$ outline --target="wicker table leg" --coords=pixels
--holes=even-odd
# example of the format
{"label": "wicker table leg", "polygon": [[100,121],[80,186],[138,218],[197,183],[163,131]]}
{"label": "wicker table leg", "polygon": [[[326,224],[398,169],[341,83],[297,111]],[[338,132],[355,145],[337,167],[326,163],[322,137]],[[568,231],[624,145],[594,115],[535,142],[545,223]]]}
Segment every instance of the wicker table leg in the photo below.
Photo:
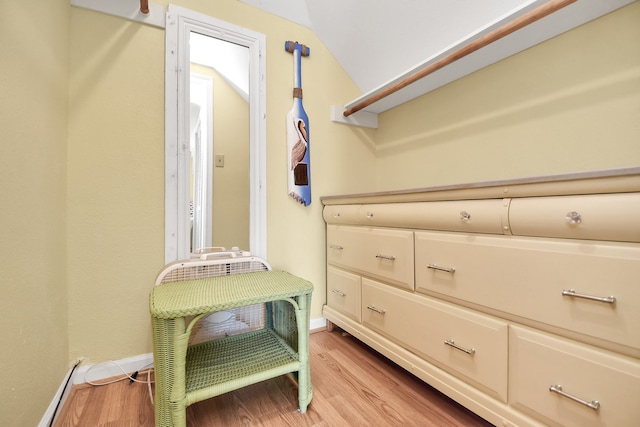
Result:
{"label": "wicker table leg", "polygon": [[309,342],[310,314],[309,310],[311,294],[301,295],[298,299],[299,308],[296,314],[296,320],[298,331],[298,350],[300,366],[298,377],[299,409],[301,413],[305,413],[312,397],[312,390],[310,372]]}
{"label": "wicker table leg", "polygon": [[184,329],[184,319],[162,319],[151,317],[153,340],[154,367],[155,385],[155,396],[154,400],[155,412],[155,423],[156,427],[176,427],[180,424],[175,424],[172,415],[171,398],[174,393],[174,388],[176,373],[175,359],[176,355],[175,348],[177,338]]}
{"label": "wicker table leg", "polygon": [[169,403],[171,411],[172,427],[186,427],[186,409],[187,405],[186,392],[186,359],[188,343],[190,333],[185,331],[185,320],[183,317],[180,322],[181,328],[175,331],[173,346],[173,355],[172,359],[173,367],[173,386],[169,398]]}

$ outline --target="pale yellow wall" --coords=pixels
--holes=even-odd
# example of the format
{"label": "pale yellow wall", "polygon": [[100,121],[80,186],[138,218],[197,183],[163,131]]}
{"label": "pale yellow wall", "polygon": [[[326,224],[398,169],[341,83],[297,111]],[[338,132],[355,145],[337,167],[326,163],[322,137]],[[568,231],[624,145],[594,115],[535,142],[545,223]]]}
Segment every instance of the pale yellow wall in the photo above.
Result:
{"label": "pale yellow wall", "polygon": [[380,115],[377,145],[377,190],[384,190],[419,187],[640,165],[640,1],[484,69]]}
{"label": "pale yellow wall", "polygon": [[71,357],[87,357],[85,364],[151,352],[148,313],[148,295],[155,276],[163,264],[164,218],[164,31],[87,10],[71,8],[70,100],[68,186],[68,219],[69,339]]}
{"label": "pale yellow wall", "polygon": [[[151,352],[148,294],[164,258],[164,30],[81,9],[71,8],[71,19],[68,231],[69,263],[69,339],[70,357],[87,357],[87,364]],[[354,98],[360,93],[335,60],[309,30],[233,0],[181,1],[176,4],[266,35],[267,155],[267,223],[268,259],[274,268],[287,270],[311,281],[315,286],[311,317],[319,319],[325,298],[324,231],[319,197],[323,195],[366,190],[374,180],[375,160],[371,133],[329,122],[330,105]],[[312,54],[303,61],[304,102],[310,118],[312,163],[313,204],[307,208],[287,196],[285,115],[292,105],[293,56],[284,50],[284,42],[290,39],[309,44]]]}
{"label": "pale yellow wall", "polygon": [[[5,371],[0,397],[2,425],[34,425],[41,416],[73,359],[83,356],[91,363],[151,352],[147,302],[149,289],[164,257],[164,30],[69,6],[67,1],[40,1],[39,7],[16,1],[2,11],[8,18],[0,31],[5,66],[0,69],[2,146],[0,175],[4,209],[0,213],[2,229],[3,313],[9,322],[1,337],[9,344],[0,353]],[[267,139],[268,257],[272,265],[309,279],[316,285],[311,317],[320,317],[325,291],[324,227],[319,196],[639,164],[638,91],[638,3],[452,84],[381,116],[378,131],[330,123],[328,108],[361,95],[336,62],[310,31],[232,0],[207,1],[185,0],[178,4],[267,35]],[[285,116],[291,105],[292,55],[284,51],[284,40],[296,40],[311,46],[311,56],[303,59],[304,104],[310,117],[313,204],[305,208],[287,196]]]}
{"label": "pale yellow wall", "polygon": [[66,145],[67,137],[69,6],[68,0],[40,0],[35,2],[3,1],[0,29],[0,55],[2,62],[0,69],[0,204],[0,269],[2,273],[0,307],[3,319],[0,352],[0,426],[35,426],[40,420],[69,369],[67,322],[65,190],[66,182]]}

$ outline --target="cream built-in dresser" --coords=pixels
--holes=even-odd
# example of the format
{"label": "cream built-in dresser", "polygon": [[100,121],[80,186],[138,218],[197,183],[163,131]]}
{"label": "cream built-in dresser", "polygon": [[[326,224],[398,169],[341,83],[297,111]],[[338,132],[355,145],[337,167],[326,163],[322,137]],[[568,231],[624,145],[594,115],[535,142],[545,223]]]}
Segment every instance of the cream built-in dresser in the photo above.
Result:
{"label": "cream built-in dresser", "polygon": [[403,191],[323,197],[327,244],[327,302],[323,310],[330,326],[337,325],[447,395],[497,426],[640,426],[640,167]]}

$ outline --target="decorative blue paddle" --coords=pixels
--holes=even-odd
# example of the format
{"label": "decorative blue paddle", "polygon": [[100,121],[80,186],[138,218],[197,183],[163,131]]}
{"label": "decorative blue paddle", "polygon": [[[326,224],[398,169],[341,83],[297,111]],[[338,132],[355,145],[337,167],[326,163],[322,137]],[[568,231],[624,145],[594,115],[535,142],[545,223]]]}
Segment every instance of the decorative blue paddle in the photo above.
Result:
{"label": "decorative blue paddle", "polygon": [[288,162],[288,194],[306,207],[311,203],[309,125],[308,117],[304,109],[302,99],[301,66],[301,56],[310,56],[310,48],[297,42],[285,41],[285,50],[294,55],[294,76],[293,105],[286,117]]}

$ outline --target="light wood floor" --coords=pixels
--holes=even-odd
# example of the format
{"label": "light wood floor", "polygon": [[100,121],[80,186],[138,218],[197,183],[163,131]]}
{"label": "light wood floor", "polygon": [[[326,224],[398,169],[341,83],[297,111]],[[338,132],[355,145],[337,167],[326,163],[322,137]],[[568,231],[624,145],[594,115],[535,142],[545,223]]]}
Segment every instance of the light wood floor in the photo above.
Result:
{"label": "light wood floor", "polygon": [[[490,426],[492,425],[459,405],[350,336],[337,330],[333,332],[322,331],[311,334],[310,346],[313,390],[313,399],[305,415],[297,412],[297,387],[286,375],[195,404],[187,408],[187,422],[189,426],[321,426],[325,427],[344,426]],[[146,384],[123,381],[111,385],[97,387],[83,384],[73,387],[56,423],[56,427],[69,426],[154,426],[154,414]],[[141,374],[139,379],[147,379]]]}

